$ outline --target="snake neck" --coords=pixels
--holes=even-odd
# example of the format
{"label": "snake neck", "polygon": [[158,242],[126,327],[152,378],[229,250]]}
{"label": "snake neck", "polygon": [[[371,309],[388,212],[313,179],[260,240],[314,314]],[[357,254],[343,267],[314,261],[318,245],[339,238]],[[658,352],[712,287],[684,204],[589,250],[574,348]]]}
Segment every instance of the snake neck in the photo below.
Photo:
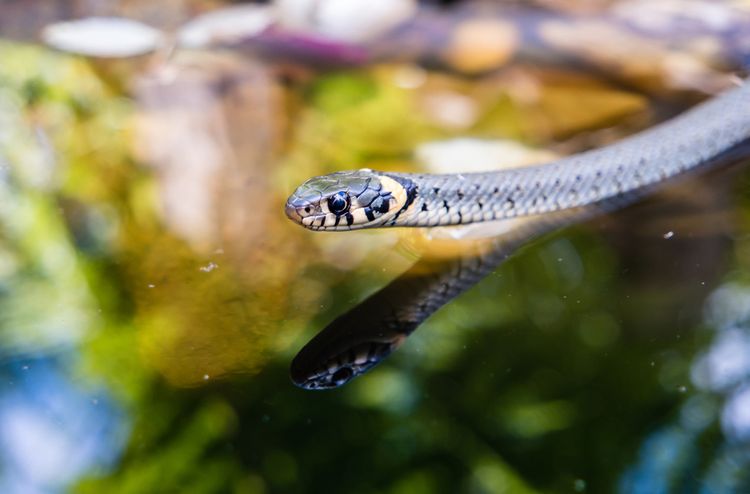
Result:
{"label": "snake neck", "polygon": [[392,218],[388,219],[385,223],[389,225],[394,225],[398,224],[401,215],[409,213],[419,192],[417,184],[409,174],[389,173],[382,173],[384,176],[394,180],[402,187],[405,192],[405,199],[403,204],[400,209],[396,212]]}

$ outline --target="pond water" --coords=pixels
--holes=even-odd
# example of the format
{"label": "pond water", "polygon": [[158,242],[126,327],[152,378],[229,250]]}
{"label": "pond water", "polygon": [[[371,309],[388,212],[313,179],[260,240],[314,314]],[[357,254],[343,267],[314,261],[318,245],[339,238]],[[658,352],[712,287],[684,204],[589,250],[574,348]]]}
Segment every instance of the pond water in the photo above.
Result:
{"label": "pond water", "polygon": [[[294,356],[318,331],[399,276],[422,257],[421,268],[434,275],[465,255],[463,244],[404,229],[326,234],[306,231],[284,217],[284,201],[297,184],[314,175],[362,166],[390,170],[440,170],[439,157],[452,156],[449,171],[460,172],[515,153],[526,159],[539,149],[565,154],[604,144],[684,109],[696,96],[650,95],[617,87],[572,70],[520,68],[481,78],[463,78],[403,64],[318,72],[269,65],[230,53],[184,53],[155,65],[116,65],[86,61],[20,43],[0,45],[0,143],[4,164],[0,190],[0,483],[1,492],[471,492],[749,492],[750,486],[750,213],[748,171],[742,164],[677,183],[626,209],[513,245],[504,261],[428,319],[382,365],[334,390],[312,391],[295,387],[288,373]],[[469,136],[477,140],[424,145]],[[361,311],[363,327],[377,317]]]}

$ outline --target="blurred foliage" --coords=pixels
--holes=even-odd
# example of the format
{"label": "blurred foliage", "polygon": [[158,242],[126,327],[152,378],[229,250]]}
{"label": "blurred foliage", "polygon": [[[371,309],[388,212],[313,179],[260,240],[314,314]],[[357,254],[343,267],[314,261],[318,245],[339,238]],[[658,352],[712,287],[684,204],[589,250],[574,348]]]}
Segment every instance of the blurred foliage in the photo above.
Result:
{"label": "blurred foliage", "polygon": [[[0,150],[10,166],[0,186],[0,331],[3,353],[68,354],[66,371],[78,382],[101,382],[127,414],[132,429],[125,450],[111,471],[94,471],[71,488],[79,492],[271,492],[454,493],[609,492],[615,490],[649,434],[674,420],[687,395],[679,389],[689,384],[689,361],[709,338],[692,332],[699,319],[677,316],[679,306],[700,304],[706,290],[668,291],[647,306],[625,302],[663,272],[658,264],[643,278],[629,274],[629,259],[589,227],[577,228],[536,243],[429,320],[389,362],[340,390],[316,394],[292,388],[286,373],[289,360],[304,338],[406,267],[415,254],[392,249],[399,233],[353,233],[344,241],[337,236],[312,235],[276,216],[264,234],[274,236],[272,249],[258,243],[254,251],[231,255],[231,244],[208,255],[167,227],[159,202],[159,172],[133,158],[132,121],[142,110],[131,96],[103,82],[89,63],[26,46],[4,44],[0,46]],[[367,163],[377,167],[417,169],[410,152],[421,142],[459,135],[498,136],[539,142],[610,124],[645,109],[643,98],[591,81],[551,72],[538,102],[529,104],[509,94],[512,78],[467,81],[427,72],[419,89],[398,85],[400,66],[324,74],[290,86],[290,118],[295,124],[285,139],[284,153],[263,170],[272,176],[274,208],[293,184],[313,175]],[[436,107],[447,99],[469,108],[466,121],[442,120]],[[734,258],[739,273],[747,273],[746,220]],[[701,453],[709,456],[720,437],[715,433]],[[666,319],[675,326],[658,330]]]}

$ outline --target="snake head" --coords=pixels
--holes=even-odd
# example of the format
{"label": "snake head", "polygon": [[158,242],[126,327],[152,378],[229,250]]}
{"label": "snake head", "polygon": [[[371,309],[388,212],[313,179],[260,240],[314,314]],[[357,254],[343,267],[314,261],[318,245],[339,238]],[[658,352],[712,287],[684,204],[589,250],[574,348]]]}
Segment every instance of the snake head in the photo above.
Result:
{"label": "snake head", "polygon": [[[310,390],[330,389],[341,386],[356,377],[368,371],[382,361],[406,339],[406,335],[399,334],[372,340],[354,341],[349,338],[337,341],[330,341],[323,332],[307,344],[292,361],[290,372],[293,383],[302,388]],[[346,346],[339,344],[346,342]]]}
{"label": "snake head", "polygon": [[410,203],[410,194],[411,182],[366,169],[362,170],[339,172],[323,176],[313,177],[299,186],[286,202],[285,212],[290,219],[309,229],[326,231],[359,229],[382,225],[395,216]]}

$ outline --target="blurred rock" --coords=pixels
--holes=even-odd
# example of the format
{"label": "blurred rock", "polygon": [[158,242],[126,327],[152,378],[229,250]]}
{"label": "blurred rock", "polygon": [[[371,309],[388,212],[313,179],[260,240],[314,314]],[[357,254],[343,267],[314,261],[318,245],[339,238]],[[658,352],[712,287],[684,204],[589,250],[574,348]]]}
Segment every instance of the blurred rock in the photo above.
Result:
{"label": "blurred rock", "polygon": [[428,142],[421,145],[417,148],[415,153],[418,160],[425,164],[427,170],[431,173],[466,173],[487,171],[526,166],[553,160],[557,156],[550,151],[533,149],[511,140],[490,140],[470,138],[457,138],[452,140]]}
{"label": "blurred rock", "polygon": [[717,72],[700,56],[671,47],[666,43],[654,38],[647,38],[610,22],[581,19],[576,21],[566,22],[554,20],[544,22],[540,25],[539,34],[544,41],[562,53],[568,53],[575,59],[583,59],[596,65],[601,71],[610,71],[621,74],[638,86],[655,88],[664,86],[674,88],[691,89],[711,94],[719,92],[729,86],[728,76]]}
{"label": "blurred rock", "polygon": [[242,252],[259,242],[268,216],[277,212],[270,197],[269,170],[272,155],[279,145],[284,116],[281,91],[268,69],[261,65],[232,55],[183,52],[169,62],[142,76],[136,87],[136,97],[143,110],[138,122],[136,136],[137,156],[157,169],[164,218],[172,230],[200,250],[209,251],[228,242]]}
{"label": "blurred rock", "polygon": [[216,44],[228,44],[254,36],[266,29],[275,19],[274,13],[271,7],[251,4],[226,7],[209,12],[192,19],[180,29],[178,36],[179,42],[181,46],[192,48],[207,47]]}
{"label": "blurred rock", "polygon": [[495,69],[509,61],[514,55],[519,44],[520,38],[515,26],[500,19],[481,19],[477,18],[465,22],[458,25],[451,36],[450,43],[443,56],[448,65],[461,72],[468,73],[478,73]]}
{"label": "blurred rock", "polygon": [[126,58],[139,56],[153,52],[161,46],[164,40],[160,31],[144,24],[133,20],[115,17],[91,17],[84,19],[66,22],[61,22],[49,25],[42,31],[42,39],[48,45],[61,51],[84,56],[102,58]]}
{"label": "blurred rock", "polygon": [[750,5],[746,2],[729,2],[710,0],[630,0],[617,3],[612,10],[615,16],[628,22],[645,31],[658,35],[666,35],[688,31],[692,29],[710,30],[714,32],[726,32],[741,27],[750,13]]}
{"label": "blurred rock", "polygon": [[289,29],[314,32],[337,40],[353,42],[364,42],[375,38],[409,19],[416,13],[417,3],[413,0],[382,0],[375,2],[359,2],[347,0],[277,0],[275,4],[281,24]]}

